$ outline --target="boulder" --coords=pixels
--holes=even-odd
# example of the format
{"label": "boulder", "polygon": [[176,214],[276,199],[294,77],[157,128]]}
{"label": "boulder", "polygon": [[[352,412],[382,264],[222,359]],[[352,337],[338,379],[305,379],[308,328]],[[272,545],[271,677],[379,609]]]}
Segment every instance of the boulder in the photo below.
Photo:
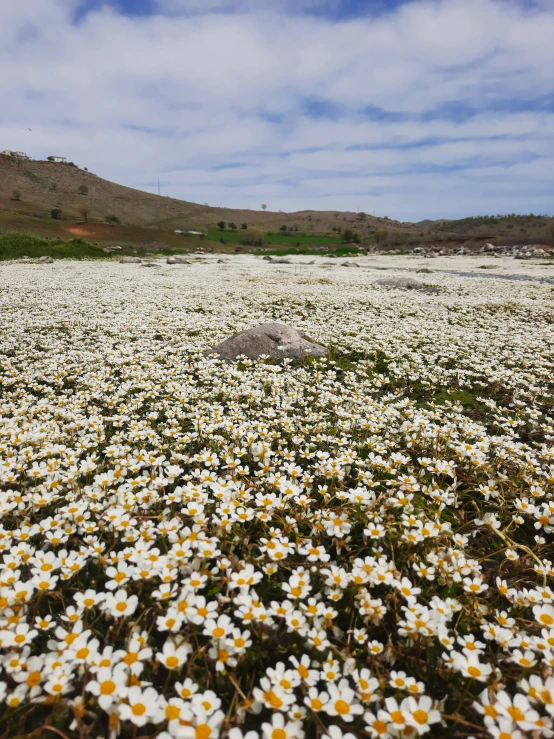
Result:
{"label": "boulder", "polygon": [[434,273],[434,271],[427,267],[424,267],[417,270],[417,273],[430,274]]}
{"label": "boulder", "polygon": [[180,255],[177,255],[173,256],[169,256],[166,261],[167,264],[190,264],[190,261],[184,256]]}
{"label": "boulder", "polygon": [[172,265],[172,264],[176,264],[176,260],[174,256],[169,256],[166,261],[166,263]]}
{"label": "boulder", "polygon": [[124,264],[135,264],[142,263],[142,260],[138,257],[128,256],[127,256],[120,258],[119,263]]}
{"label": "boulder", "polygon": [[141,267],[146,268],[159,268],[161,265],[151,262],[146,262],[148,263],[143,263],[142,262]]}
{"label": "boulder", "polygon": [[360,266],[358,263],[354,262],[343,262],[341,265],[341,266],[346,267],[355,267],[359,268]]}
{"label": "boulder", "polygon": [[275,264],[290,264],[290,260],[289,260],[285,258],[273,258],[269,257],[269,262]]}
{"label": "boulder", "polygon": [[373,284],[399,289],[410,290],[421,290],[425,289],[425,285],[418,280],[405,277],[391,277],[378,280]]}
{"label": "boulder", "polygon": [[210,353],[216,353],[223,359],[227,361],[233,361],[241,354],[253,360],[261,355],[268,355],[275,358],[288,358],[301,360],[307,357],[327,357],[327,349],[296,328],[281,323],[269,322],[239,333],[227,339],[212,349]]}
{"label": "boulder", "polygon": [[50,264],[54,262],[53,258],[49,256],[43,256],[37,259],[37,263],[44,264]]}

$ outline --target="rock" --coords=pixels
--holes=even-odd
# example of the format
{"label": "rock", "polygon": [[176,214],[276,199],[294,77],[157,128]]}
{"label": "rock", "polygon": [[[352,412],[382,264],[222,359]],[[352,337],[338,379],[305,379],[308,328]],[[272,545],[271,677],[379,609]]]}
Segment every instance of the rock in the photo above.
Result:
{"label": "rock", "polygon": [[269,256],[267,255],[262,258],[264,259],[262,260],[271,262],[272,260],[273,259]]}
{"label": "rock", "polygon": [[269,258],[270,263],[277,264],[288,264],[292,263],[288,259],[284,258],[273,258]]}
{"label": "rock", "polygon": [[161,265],[151,262],[147,262],[149,263],[143,263],[142,262],[141,267],[146,268],[159,268]]}
{"label": "rock", "polygon": [[427,267],[423,267],[423,268],[417,270],[417,273],[430,274],[434,273],[435,272]]}
{"label": "rock", "polygon": [[120,264],[135,264],[142,263],[142,261],[140,258],[131,256],[124,256],[126,257],[122,257],[119,261]]}
{"label": "rock", "polygon": [[175,257],[171,256],[170,256],[166,259],[166,263],[172,265],[172,264],[176,264],[176,260]]}
{"label": "rock", "polygon": [[217,262],[219,264],[224,264],[225,262],[226,261],[222,259],[218,259]]}
{"label": "rock", "polygon": [[175,257],[174,255],[175,263],[176,264],[190,264],[191,262],[185,256],[181,255],[176,255]]}
{"label": "rock", "polygon": [[253,360],[263,354],[278,358],[304,359],[309,356],[316,357],[327,357],[327,349],[293,327],[281,323],[269,322],[237,334],[217,345],[210,353],[215,352],[224,360],[232,361],[242,354]]}
{"label": "rock", "polygon": [[345,262],[341,264],[341,266],[346,267],[355,267],[359,268],[360,266],[358,263],[354,262]]}
{"label": "rock", "polygon": [[39,258],[36,261],[41,264],[50,264],[54,262],[54,259],[48,256],[43,256]]}
{"label": "rock", "polygon": [[418,280],[402,277],[391,277],[378,280],[373,284],[388,287],[407,290],[421,290],[425,289],[425,285]]}

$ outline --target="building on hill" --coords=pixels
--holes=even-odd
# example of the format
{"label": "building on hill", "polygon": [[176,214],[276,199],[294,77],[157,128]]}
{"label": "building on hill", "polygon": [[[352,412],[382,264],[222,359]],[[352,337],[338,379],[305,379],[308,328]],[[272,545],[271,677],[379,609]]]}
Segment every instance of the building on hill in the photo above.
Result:
{"label": "building on hill", "polygon": [[62,156],[48,156],[48,161],[56,163],[67,163],[67,158]]}
{"label": "building on hill", "polygon": [[29,160],[32,157],[29,157],[26,153],[19,151],[5,150],[1,152],[0,153],[2,155],[16,158]]}

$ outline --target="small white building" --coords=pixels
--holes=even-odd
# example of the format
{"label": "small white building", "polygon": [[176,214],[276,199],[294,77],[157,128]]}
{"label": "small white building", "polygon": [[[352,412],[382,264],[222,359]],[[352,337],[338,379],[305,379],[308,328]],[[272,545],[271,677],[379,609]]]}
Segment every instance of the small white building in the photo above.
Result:
{"label": "small white building", "polygon": [[22,159],[30,159],[30,158],[26,153],[19,151],[5,150],[1,152],[0,152],[2,155]]}
{"label": "small white building", "polygon": [[57,163],[64,163],[68,162],[66,157],[58,156],[52,156],[48,158],[48,160]]}

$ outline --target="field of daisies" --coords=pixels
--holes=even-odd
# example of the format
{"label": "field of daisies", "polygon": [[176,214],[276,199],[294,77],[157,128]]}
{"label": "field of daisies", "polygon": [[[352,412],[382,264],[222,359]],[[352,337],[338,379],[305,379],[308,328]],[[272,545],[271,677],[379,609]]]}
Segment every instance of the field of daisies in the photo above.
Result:
{"label": "field of daisies", "polygon": [[[230,257],[222,264],[204,257],[189,265],[150,269],[113,263],[3,264],[0,273],[0,737],[307,739],[462,737],[513,739],[554,736],[554,366],[554,285],[539,278],[554,273],[554,267],[495,259],[496,275],[520,272],[534,279],[516,281],[442,273],[416,275],[424,260],[406,257],[359,259],[360,268],[348,269],[329,259],[275,266],[255,257]],[[227,364],[205,352],[227,336],[267,321],[280,321],[301,328],[329,349],[329,358],[304,362],[248,360]],[[388,274],[421,278],[431,289],[407,292],[374,284]],[[434,268],[476,271],[482,257],[424,262]]]}

